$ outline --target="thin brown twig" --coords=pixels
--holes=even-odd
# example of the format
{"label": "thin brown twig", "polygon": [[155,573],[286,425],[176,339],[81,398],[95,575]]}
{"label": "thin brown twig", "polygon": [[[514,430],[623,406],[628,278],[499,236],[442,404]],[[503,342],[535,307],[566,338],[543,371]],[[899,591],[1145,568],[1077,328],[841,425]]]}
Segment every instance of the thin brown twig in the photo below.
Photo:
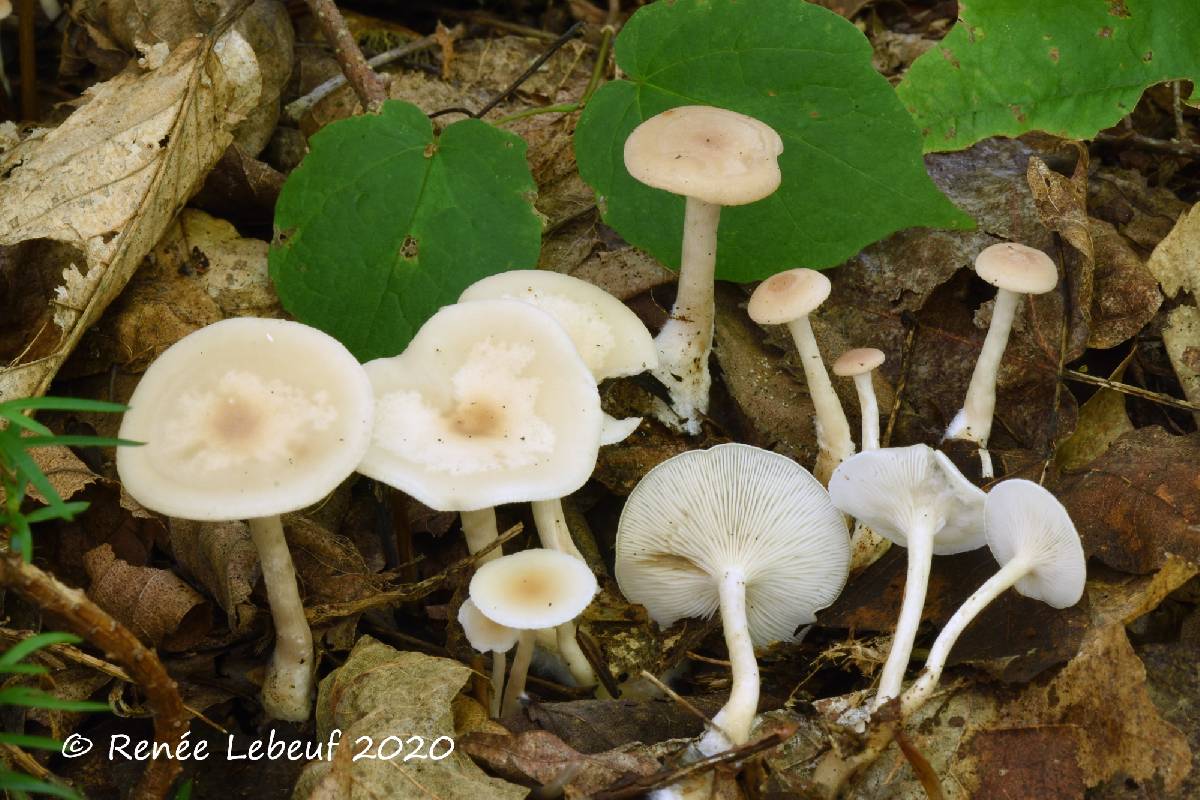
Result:
{"label": "thin brown twig", "polygon": [[1178,399],[1169,395],[1082,372],[1076,370],[1066,369],[1062,374],[1065,379],[1097,386],[1166,406],[1182,410],[1194,412],[1200,412],[1200,404]]}
{"label": "thin brown twig", "polygon": [[884,434],[881,441],[882,447],[889,447],[902,403],[903,393],[906,387],[911,366],[912,356],[918,324],[914,320],[912,325],[908,329],[902,351],[899,377],[893,395],[893,400]]}
{"label": "thin brown twig", "polygon": [[728,740],[732,741],[731,737],[710,718],[685,698],[681,696],[647,670],[641,670],[641,676],[650,682],[677,704],[709,726],[716,730]]}
{"label": "thin brown twig", "polygon": [[930,800],[944,800],[944,796],[937,773],[929,762],[906,735],[898,728],[893,735],[902,753],[909,763]]}
{"label": "thin brown twig", "polygon": [[374,113],[387,98],[387,90],[383,81],[367,62],[347,26],[345,20],[333,0],[305,0],[331,47],[344,75],[357,94],[366,112]]}
{"label": "thin brown twig", "polygon": [[[153,650],[147,648],[125,627],[89,599],[82,591],[67,587],[52,576],[13,553],[0,554],[0,582],[34,603],[44,612],[59,616],[70,630],[111,656],[145,692],[147,704],[154,718],[155,741],[169,745],[170,753],[174,753],[181,738],[188,730],[189,724],[177,687]],[[156,756],[150,760],[130,796],[134,800],[162,800],[181,768],[175,758]]]}
{"label": "thin brown twig", "polygon": [[1109,144],[1130,145],[1143,149],[1155,151],[1192,159],[1200,158],[1200,143],[1185,140],[1179,141],[1159,139],[1143,135],[1134,131],[1118,134],[1101,133],[1096,136],[1096,141]]}

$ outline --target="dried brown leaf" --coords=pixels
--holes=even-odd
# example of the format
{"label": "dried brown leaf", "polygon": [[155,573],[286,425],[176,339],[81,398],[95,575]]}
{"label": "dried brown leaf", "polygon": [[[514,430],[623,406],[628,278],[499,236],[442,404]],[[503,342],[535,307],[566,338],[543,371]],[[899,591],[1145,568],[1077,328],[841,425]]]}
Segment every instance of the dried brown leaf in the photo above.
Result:
{"label": "dried brown leaf", "polygon": [[1200,298],[1200,204],[1196,204],[1180,217],[1166,237],[1156,246],[1147,263],[1147,267],[1161,285],[1164,293],[1173,299],[1181,290]]}
{"label": "dried brown leaf", "polygon": [[[1200,309],[1190,305],[1180,305],[1168,314],[1167,323],[1162,332],[1163,343],[1173,368],[1186,397],[1191,402],[1200,404]],[[1200,425],[1200,412],[1194,412],[1195,418]]]}
{"label": "dried brown leaf", "polygon": [[250,596],[261,572],[257,553],[245,522],[240,521],[222,522],[204,522],[176,519],[170,519],[168,529],[172,554],[180,565],[213,595],[220,607],[226,612],[230,630],[237,634],[247,631],[256,617],[256,608],[250,601]]}

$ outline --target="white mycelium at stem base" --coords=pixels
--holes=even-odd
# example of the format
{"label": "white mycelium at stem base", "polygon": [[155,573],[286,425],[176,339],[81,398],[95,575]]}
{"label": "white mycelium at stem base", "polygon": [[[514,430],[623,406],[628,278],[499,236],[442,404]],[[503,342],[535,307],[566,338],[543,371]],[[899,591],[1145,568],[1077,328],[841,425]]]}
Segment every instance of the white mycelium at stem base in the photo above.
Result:
{"label": "white mycelium at stem base", "polygon": [[1015,243],[1000,243],[984,249],[976,258],[975,271],[984,280],[998,288],[988,332],[968,388],[963,406],[946,430],[945,438],[967,440],[979,444],[983,478],[992,478],[993,468],[987,446],[995,410],[997,376],[1010,333],[1019,300],[1024,294],[1041,294],[1051,290],[1057,285],[1057,268],[1053,261],[1042,251]]}
{"label": "white mycelium at stem base", "polygon": [[984,493],[964,478],[947,457],[925,445],[864,451],[844,461],[833,474],[828,488],[835,507],[857,519],[885,538],[908,548],[908,568],[902,606],[888,659],[882,673],[875,702],[877,706],[898,695],[920,622],[933,554],[946,555],[975,549],[984,545],[983,517]]}
{"label": "white mycelium at stem base", "polygon": [[149,367],[132,396],[120,430],[121,437],[147,443],[142,447],[117,449],[117,467],[126,491],[148,508],[178,518],[213,521],[247,519],[260,557],[278,641],[263,686],[263,707],[272,718],[299,721],[308,718],[314,661],[312,643],[279,516],[318,502],[349,476],[368,446],[374,406],[369,380],[352,355],[338,342],[320,331],[290,321],[243,318],[223,321],[194,332],[168,349]]}
{"label": "white mycelium at stem base", "polygon": [[780,137],[770,126],[743,114],[707,106],[685,106],[667,110],[646,120],[631,133],[624,146],[624,162],[629,173],[640,182],[686,198],[678,293],[670,318],[656,339],[660,364],[654,374],[669,388],[674,409],[687,433],[699,433],[699,417],[707,410],[710,381],[708,359],[712,344],[714,317],[714,283],[718,226],[721,206],[745,205],[762,199],[775,191],[781,179],[777,160],[783,149]]}
{"label": "white mycelium at stem base", "polygon": [[658,465],[641,480],[630,495],[619,521],[616,545],[616,578],[627,599],[644,605],[658,625],[666,627],[683,617],[709,617],[720,610],[734,678],[729,701],[713,721],[721,729],[708,732],[699,746],[707,755],[748,741],[758,699],[758,673],[753,647],[791,639],[800,625],[815,621],[815,612],[835,600],[845,582],[849,557],[846,526],[824,489],[806,470],[783,456],[747,445],[726,443],[707,450],[685,452]]}

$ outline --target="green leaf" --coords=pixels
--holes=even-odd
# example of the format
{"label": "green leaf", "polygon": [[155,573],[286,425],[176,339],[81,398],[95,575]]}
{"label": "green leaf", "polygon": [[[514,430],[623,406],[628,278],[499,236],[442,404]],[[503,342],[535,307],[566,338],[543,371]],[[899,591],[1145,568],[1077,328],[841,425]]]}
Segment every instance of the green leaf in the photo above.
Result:
{"label": "green leaf", "polygon": [[922,130],[927,151],[962,149],[990,135],[1014,136],[1040,129],[1065,138],[1088,139],[1132,112],[1146,86],[1173,79],[1200,80],[1200,4],[1194,0],[1055,0],[1049,3],[1026,0],[974,0],[960,6],[960,21],[940,43],[915,61],[897,91]]}
{"label": "green leaf", "polygon": [[25,774],[6,770],[0,770],[0,790],[12,792],[33,792],[73,800],[80,800],[80,795],[67,787],[49,783]]}
{"label": "green leaf", "polygon": [[55,410],[64,411],[120,413],[126,411],[128,407],[122,404],[81,398],[55,397],[35,397],[10,400],[0,404],[0,410],[14,409],[19,410]]}
{"label": "green leaf", "polygon": [[56,697],[39,689],[23,686],[10,686],[0,690],[0,704],[4,704],[55,710],[87,712],[92,711],[112,711],[111,707],[105,703],[91,701],[69,700]]}
{"label": "green leaf", "polygon": [[61,741],[48,737],[35,735],[0,732],[0,743],[13,745],[24,748],[39,749],[57,752],[61,751],[62,745]]}
{"label": "green leaf", "polygon": [[44,632],[27,638],[14,645],[0,656],[0,670],[12,667],[32,653],[45,647],[56,644],[76,644],[82,641],[78,636],[64,632]]}
{"label": "green leaf", "polygon": [[276,206],[276,243],[270,252],[270,272],[284,307],[298,318],[335,336],[362,361],[401,352],[418,328],[441,306],[456,302],[461,291],[478,279],[500,271],[535,266],[539,253],[541,226],[530,202],[536,189],[525,158],[525,144],[520,138],[477,120],[459,121],[435,136],[431,122],[415,105],[389,100],[378,115],[357,116],[328,125],[310,140],[311,152],[289,178]]}
{"label": "green leaf", "polygon": [[684,199],[643,185],[628,175],[623,162],[624,141],[638,123],[669,108],[695,104],[719,106],[752,116],[772,126],[783,138],[782,185],[772,196],[751,205],[723,209],[719,231],[717,277],[748,282],[797,265],[818,268],[839,264],[865,246],[897,230],[914,226],[969,228],[974,223],[937,190],[924,169],[919,134],[888,82],[871,67],[871,45],[853,25],[830,11],[799,0],[682,0],[646,5],[630,19],[615,42],[615,57],[629,79],[607,83],[589,100],[574,139],[581,175],[600,195],[605,221],[631,242],[672,267],[679,265]]}

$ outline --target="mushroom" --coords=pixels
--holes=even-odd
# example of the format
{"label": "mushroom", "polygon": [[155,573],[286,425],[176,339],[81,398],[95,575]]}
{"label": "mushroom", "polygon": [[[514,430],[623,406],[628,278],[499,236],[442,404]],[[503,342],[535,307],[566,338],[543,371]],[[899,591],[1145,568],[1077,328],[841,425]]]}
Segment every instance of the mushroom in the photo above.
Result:
{"label": "mushroom", "polygon": [[470,597],[481,613],[495,623],[520,631],[516,652],[503,699],[502,714],[506,716],[516,710],[524,688],[537,630],[557,627],[577,617],[590,603],[598,589],[596,578],[584,562],[566,553],[544,549],[532,549],[495,559],[481,566],[472,578],[469,588]]}
{"label": "mushroom", "polygon": [[1010,587],[1023,595],[1043,602],[1057,609],[1073,606],[1081,599],[1086,579],[1086,560],[1078,534],[1065,508],[1048,490],[1028,480],[1014,479],[1001,482],[988,492],[984,510],[985,529],[988,546],[1001,568],[960,606],[938,635],[931,649],[921,676],[901,697],[902,712],[907,715],[924,703],[936,687],[950,651],[965,628],[988,604]]}
{"label": "mushroom", "polygon": [[490,715],[497,718],[500,714],[501,696],[503,688],[505,665],[504,654],[517,644],[520,634],[519,630],[494,622],[481,612],[471,599],[467,598],[460,606],[457,618],[471,647],[479,652],[491,652],[493,656],[491,677],[492,689],[490,708]]}
{"label": "mushroom", "polygon": [[965,478],[945,455],[923,444],[906,447],[869,450],[850,457],[835,470],[828,487],[834,506],[894,543],[908,548],[907,573],[901,610],[888,659],[882,671],[875,707],[898,695],[921,618],[933,554],[954,554],[979,548],[984,545],[983,521],[984,493]]}
{"label": "mushroom", "polygon": [[982,477],[991,478],[995,471],[987,448],[995,407],[998,370],[1010,334],[1019,296],[1049,293],[1057,284],[1058,277],[1055,262],[1044,252],[1021,244],[1006,242],[986,247],[976,258],[975,269],[979,277],[998,288],[988,331],[971,379],[962,408],[952,420],[945,433],[945,438],[966,440],[979,444]]}
{"label": "mushroom", "polygon": [[160,355],[146,371],[132,395],[120,429],[120,437],[145,442],[143,447],[117,449],[116,465],[124,487],[143,506],[170,516],[191,520],[224,521],[247,519],[258,552],[276,631],[276,645],[263,687],[263,708],[274,718],[301,722],[308,717],[314,665],[312,640],[297,587],[294,569],[279,516],[318,502],[353,472],[369,443],[374,403],[369,380],[355,358],[331,336],[300,323],[271,319],[237,318],[215,323],[185,336]]}
{"label": "mushroom", "polygon": [[620,518],[616,540],[615,574],[625,598],[645,606],[653,619],[664,628],[684,617],[710,617],[719,609],[732,672],[731,696],[698,746],[707,755],[747,742],[758,704],[759,676],[753,647],[793,638],[797,626],[815,621],[815,612],[835,600],[846,580],[849,557],[846,524],[822,486],[802,467],[780,454],[735,442],[677,455],[652,468],[631,492]]}
{"label": "mushroom", "polygon": [[659,113],[637,126],[624,143],[624,163],[631,176],[645,184],[686,198],[678,293],[670,317],[655,340],[660,364],[653,374],[669,389],[673,407],[688,434],[700,433],[700,416],[707,410],[711,379],[708,365],[715,315],[714,288],[718,225],[721,207],[749,204],[771,195],[782,181],[777,159],[784,149],[779,135],[769,126],[743,114],[708,106],[682,106]]}
{"label": "mushroom", "polygon": [[832,287],[829,279],[818,271],[807,269],[792,269],[775,275],[762,282],[753,293],[747,307],[750,318],[761,325],[787,324],[798,350],[815,410],[817,438],[820,450],[813,472],[824,485],[835,467],[855,452],[848,422],[823,362],[808,316],[828,298]]}
{"label": "mushroom", "polygon": [[861,421],[861,449],[865,451],[880,448],[879,410],[872,382],[872,372],[884,363],[885,357],[883,351],[873,348],[857,348],[846,351],[834,362],[833,371],[836,376],[853,378],[860,403]]}

